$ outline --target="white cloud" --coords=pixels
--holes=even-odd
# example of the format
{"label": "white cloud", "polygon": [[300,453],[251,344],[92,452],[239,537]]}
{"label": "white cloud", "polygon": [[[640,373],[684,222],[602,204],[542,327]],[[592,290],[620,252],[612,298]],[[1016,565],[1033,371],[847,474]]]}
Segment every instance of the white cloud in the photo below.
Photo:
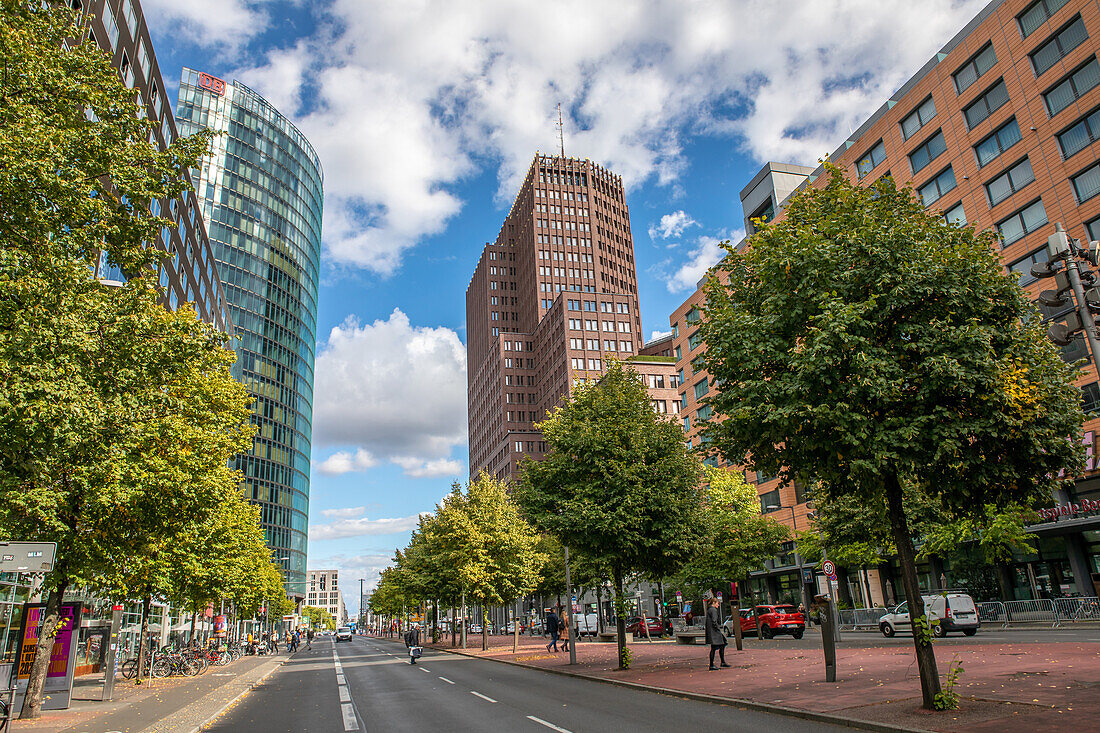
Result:
{"label": "white cloud", "polygon": [[656,225],[651,225],[648,232],[650,237],[654,239],[658,238],[667,239],[671,237],[678,237],[689,227],[698,223],[682,210],[679,210],[663,216]]}
{"label": "white cloud", "polygon": [[366,507],[362,506],[356,507],[322,510],[321,514],[326,517],[345,518],[352,518],[362,516],[366,511]]}
{"label": "white cloud", "polygon": [[[666,287],[670,293],[677,293],[694,289],[710,267],[714,266],[726,252],[719,246],[724,239],[704,235],[697,239],[695,245],[688,254],[688,259],[666,279]],[[739,231],[732,236],[731,241],[738,241],[745,235]]]}
{"label": "white cloud", "polygon": [[360,448],[356,450],[354,454],[346,451],[338,451],[318,465],[318,471],[323,474],[330,475],[340,475],[345,473],[362,471],[378,465],[378,461],[368,452]]}
{"label": "white cloud", "polygon": [[649,341],[653,341],[667,337],[672,335],[672,331],[664,331],[654,330],[651,334]]}
{"label": "white cloud", "polygon": [[[986,0],[809,0],[768,3],[754,1],[564,0],[554,3],[512,0],[389,2],[382,0],[335,0],[306,48],[276,53],[243,76],[267,96],[296,102],[309,78],[310,111],[296,121],[318,149],[325,167],[325,243],[329,263],[389,274],[396,270],[406,252],[425,236],[442,231],[462,205],[453,187],[478,166],[497,165],[498,200],[510,201],[536,150],[557,150],[555,105],[561,101],[566,115],[566,153],[594,159],[618,172],[629,186],[650,179],[675,189],[686,168],[683,139],[702,132],[728,141],[755,159],[811,163],[832,150],[985,4]],[[204,14],[215,0],[200,0],[204,12],[189,9],[197,4],[176,4],[188,18],[221,16]],[[217,3],[239,14],[243,0]],[[170,7],[166,0],[153,0],[158,8]]]}
{"label": "white cloud", "polygon": [[316,360],[314,411],[314,443],[319,446],[351,446],[381,460],[387,460],[425,475],[443,475],[437,472],[454,467],[446,461],[454,447],[465,444],[467,431],[466,408],[466,352],[455,331],[445,328],[412,327],[406,315],[396,308],[388,319],[362,325],[352,317],[332,329]]}
{"label": "white cloud", "polygon": [[317,524],[309,526],[309,540],[327,540],[376,535],[386,535],[411,531],[418,526],[420,514],[415,514],[406,517],[371,519],[366,517],[356,518],[342,518],[328,524]]}
{"label": "white cloud", "polygon": [[365,581],[362,587],[364,596],[368,596],[376,586],[382,570],[392,564],[392,555],[373,551],[358,555],[336,554],[314,560],[311,556],[310,567],[333,568],[340,572],[342,593],[349,615],[353,616],[358,612],[360,587],[358,581],[361,577]]}
{"label": "white cloud", "polygon": [[267,18],[257,7],[264,3],[253,0],[187,0],[183,2],[176,0],[142,0],[141,4],[147,23],[163,31],[181,35],[202,46],[221,45],[238,46],[265,29],[267,25]]}
{"label": "white cloud", "polygon": [[458,475],[464,473],[464,466],[462,462],[457,460],[441,459],[426,461],[415,458],[396,457],[392,461],[404,468],[407,476],[414,478],[433,478]]}

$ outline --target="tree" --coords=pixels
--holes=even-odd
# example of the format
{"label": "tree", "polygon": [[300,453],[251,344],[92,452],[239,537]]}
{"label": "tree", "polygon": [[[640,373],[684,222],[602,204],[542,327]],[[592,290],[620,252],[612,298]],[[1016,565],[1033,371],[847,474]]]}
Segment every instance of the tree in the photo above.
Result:
{"label": "tree", "polygon": [[720,390],[707,401],[725,419],[711,424],[704,431],[726,458],[739,461],[747,454],[752,468],[785,477],[806,476],[820,480],[823,490],[883,503],[899,558],[905,592],[914,611],[914,642],[925,706],[932,709],[940,684],[915,570],[915,554],[902,487],[915,483],[950,511],[965,514],[985,506],[1029,501],[1053,488],[1061,471],[1076,471],[1082,455],[1075,443],[1083,422],[1074,374],[1043,334],[1034,308],[995,255],[995,234],[947,224],[940,215],[926,212],[910,189],[898,189],[888,176],[866,189],[855,185],[830,165],[826,182],[796,195],[781,222],[762,225],[746,250],[728,253],[709,282],[701,332],[708,346],[701,363]]}
{"label": "tree", "polygon": [[[138,117],[134,91],[127,89],[96,43],[85,41],[71,14],[55,5],[3,1],[0,7],[0,206],[0,418],[0,526],[5,537],[58,543],[55,567],[44,583],[49,596],[21,718],[37,718],[64,590],[74,583],[105,590],[117,585],[137,536],[159,527],[157,536],[177,536],[184,516],[187,524],[209,512],[225,474],[207,468],[227,461],[249,442],[248,394],[229,374],[233,356],[223,335],[200,323],[188,308],[172,314],[159,305],[154,266],[166,254],[153,246],[163,228],[173,223],[152,213],[152,201],[176,197],[187,187],[185,171],[198,163],[210,137],[206,135],[180,140],[164,152],[148,142],[155,123]],[[129,277],[123,288],[108,288],[92,278],[93,266],[102,253]]]}
{"label": "tree", "polygon": [[[453,492],[441,502],[436,519],[444,563],[454,569],[460,587],[483,607],[508,603],[531,592],[537,585],[540,571],[546,559],[538,550],[539,536],[520,514],[505,485],[483,472],[464,488],[456,484]],[[484,612],[482,622],[483,650],[488,648],[488,614]]]}
{"label": "tree", "polygon": [[610,568],[615,593],[619,666],[629,665],[624,639],[626,603],[623,593],[623,577],[634,571],[657,577],[671,574],[700,548],[699,530],[703,525],[699,459],[687,449],[679,426],[653,413],[646,390],[634,372],[613,360],[598,383],[578,386],[566,403],[540,424],[550,452],[542,462],[524,462],[521,482],[514,492],[529,518],[540,528],[556,536],[563,543]]}
{"label": "tree", "polygon": [[702,550],[691,557],[674,580],[680,585],[695,588],[712,588],[721,580],[739,580],[748,576],[749,572],[762,566],[766,559],[777,554],[790,535],[788,528],[771,518],[761,514],[759,498],[754,486],[747,483],[741,471],[731,471],[704,465],[705,497],[703,523],[699,530]]}
{"label": "tree", "polygon": [[311,628],[315,628],[323,630],[335,630],[337,625],[336,621],[330,613],[324,608],[308,606],[302,606],[302,615],[309,620]]}

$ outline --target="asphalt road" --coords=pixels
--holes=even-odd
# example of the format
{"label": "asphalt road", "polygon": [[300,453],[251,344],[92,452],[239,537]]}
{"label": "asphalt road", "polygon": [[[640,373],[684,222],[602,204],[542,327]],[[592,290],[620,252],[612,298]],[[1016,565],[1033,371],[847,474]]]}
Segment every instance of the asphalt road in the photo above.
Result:
{"label": "asphalt road", "polygon": [[312,651],[301,651],[216,721],[208,730],[226,733],[257,730],[266,733],[368,731],[522,732],[597,733],[628,731],[632,733],[705,730],[789,732],[793,733],[849,730],[787,717],[672,697],[431,650],[415,665],[410,665],[403,643],[357,637],[353,641],[334,644],[329,637],[315,640]]}

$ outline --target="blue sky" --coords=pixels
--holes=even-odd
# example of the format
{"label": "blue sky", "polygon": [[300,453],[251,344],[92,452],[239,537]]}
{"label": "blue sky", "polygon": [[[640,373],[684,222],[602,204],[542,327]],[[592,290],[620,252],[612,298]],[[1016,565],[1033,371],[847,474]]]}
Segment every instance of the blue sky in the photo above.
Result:
{"label": "blue sky", "polygon": [[183,65],[249,84],[295,122],[316,146],[325,170],[324,246],[317,347],[309,567],[343,569],[345,599],[352,612],[358,607],[357,578],[373,583],[396,547],[403,546],[415,521],[467,475],[464,293],[482,247],[494,238],[535,150],[557,150],[556,104],[565,110],[566,152],[599,162],[622,175],[628,188],[645,336],[668,330],[668,314],[689,295],[697,278],[718,259],[718,240],[741,238],[740,190],[766,160],[812,164],[832,150],[981,8],[985,0],[626,1],[414,0],[271,0],[142,0],[165,83],[173,91]]}

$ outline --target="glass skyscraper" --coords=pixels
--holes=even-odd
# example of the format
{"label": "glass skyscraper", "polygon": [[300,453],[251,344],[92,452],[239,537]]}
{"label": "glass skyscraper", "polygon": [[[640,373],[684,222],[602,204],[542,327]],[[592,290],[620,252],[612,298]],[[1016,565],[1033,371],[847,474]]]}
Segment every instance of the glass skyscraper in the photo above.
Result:
{"label": "glass skyscraper", "polygon": [[196,191],[214,251],[236,339],[239,376],[255,397],[252,420],[258,429],[252,450],[237,458],[247,496],[262,508],[262,520],[268,543],[284,570],[288,594],[303,600],[306,595],[306,553],[316,322],[323,195],[321,164],[312,146],[297,128],[263,98],[239,82],[228,83],[205,73],[183,68],[175,119],[181,136],[207,128],[220,134],[214,139],[212,153],[203,160]]}

